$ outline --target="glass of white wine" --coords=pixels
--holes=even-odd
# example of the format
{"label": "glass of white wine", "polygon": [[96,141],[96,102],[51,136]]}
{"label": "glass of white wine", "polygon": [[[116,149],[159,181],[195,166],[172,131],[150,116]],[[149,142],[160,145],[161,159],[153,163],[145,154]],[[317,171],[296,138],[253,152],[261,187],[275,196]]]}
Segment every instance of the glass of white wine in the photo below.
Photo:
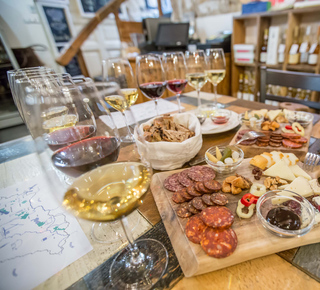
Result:
{"label": "glass of white wine", "polygon": [[206,84],[207,80],[205,73],[206,63],[205,54],[203,50],[198,50],[194,52],[188,51],[185,52],[185,57],[187,68],[187,72],[186,76],[188,81],[188,84],[193,87],[197,91],[198,105],[199,107],[201,105],[200,92],[201,88]]}
{"label": "glass of white wine", "polygon": [[[142,239],[134,242],[126,217],[128,215],[140,206],[148,191],[152,175],[148,151],[139,152],[136,145],[135,139],[130,143],[120,142],[119,134],[104,101],[98,94],[91,96],[90,103],[83,97],[79,88],[73,85],[61,89],[62,94],[57,94],[51,99],[49,91],[33,93],[33,104],[29,104],[35,126],[33,130],[33,137],[36,141],[37,149],[42,166],[51,185],[48,189],[51,194],[55,196],[67,210],[79,218],[99,222],[109,222],[120,220],[129,244],[118,253],[111,266],[109,276],[113,289],[150,289],[162,276],[166,269],[168,261],[168,254],[164,246],[159,241],[152,239]],[[57,103],[66,105],[74,104],[78,107],[79,121],[81,123],[93,118],[97,126],[96,135],[53,151],[49,148],[47,140],[48,132],[43,129],[41,115]],[[143,134],[138,124],[135,123],[135,130],[137,138],[140,142],[144,142]],[[129,107],[126,112],[130,118],[135,119]],[[61,178],[61,174],[68,176],[71,183],[66,184],[66,178]],[[105,118],[101,123],[103,113]]]}
{"label": "glass of white wine", "polygon": [[223,49],[219,48],[217,49],[207,49],[206,52],[206,68],[205,72],[207,80],[213,84],[214,88],[214,103],[216,107],[217,108],[221,108],[225,106],[218,104],[217,99],[217,85],[224,79],[226,72],[226,65],[224,53]]}
{"label": "glass of white wine", "polygon": [[125,136],[121,136],[121,142],[131,142],[135,139],[128,124],[128,122],[125,111],[132,106],[136,101],[138,97],[138,92],[136,80],[133,73],[132,67],[127,59],[117,58],[110,58],[112,59],[102,60],[103,81],[111,82],[115,82],[120,86],[121,95],[111,95],[105,96],[105,101],[113,108],[121,113],[124,119],[127,130],[127,134]]}

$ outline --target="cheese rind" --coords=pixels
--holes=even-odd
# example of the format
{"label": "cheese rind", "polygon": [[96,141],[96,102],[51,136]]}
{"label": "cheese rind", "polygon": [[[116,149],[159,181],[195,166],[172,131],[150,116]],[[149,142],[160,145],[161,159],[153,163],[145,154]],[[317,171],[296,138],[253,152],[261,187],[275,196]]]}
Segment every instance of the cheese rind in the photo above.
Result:
{"label": "cheese rind", "polygon": [[280,160],[277,162],[268,169],[263,172],[264,175],[274,177],[279,177],[286,180],[292,181],[296,178],[294,174],[292,172],[289,167],[283,160]]}

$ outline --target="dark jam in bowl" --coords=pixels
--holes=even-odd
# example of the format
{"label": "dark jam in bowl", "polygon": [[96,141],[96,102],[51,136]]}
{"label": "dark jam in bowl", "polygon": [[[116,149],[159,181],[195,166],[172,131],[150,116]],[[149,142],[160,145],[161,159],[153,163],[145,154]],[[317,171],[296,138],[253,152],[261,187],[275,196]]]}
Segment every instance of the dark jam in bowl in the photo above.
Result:
{"label": "dark jam in bowl", "polygon": [[55,131],[47,135],[46,140],[47,143],[50,149],[54,151],[71,144],[84,139],[89,138],[94,136],[96,132],[95,126],[91,125],[84,125],[80,126],[74,126],[58,130]]}
{"label": "dark jam in bowl", "polygon": [[167,83],[167,88],[174,93],[178,93],[179,94],[183,91],[187,84],[187,80],[185,79],[177,79],[175,80],[169,80]]}
{"label": "dark jam in bowl", "polygon": [[76,177],[99,166],[116,161],[118,157],[119,153],[119,143],[116,138],[112,137],[92,137],[94,138],[87,139],[74,143],[59,150],[55,152],[52,156],[52,161],[56,168],[57,168],[66,174],[71,176]]}
{"label": "dark jam in bowl", "polygon": [[153,82],[149,83],[145,83],[140,85],[139,87],[143,94],[147,97],[151,99],[153,99],[160,98],[163,94],[166,88],[166,82]]}
{"label": "dark jam in bowl", "polygon": [[296,230],[300,229],[301,225],[301,221],[298,215],[293,212],[290,210],[284,208],[278,207],[279,208],[274,208],[269,211],[266,217],[266,220],[271,224],[285,230]]}

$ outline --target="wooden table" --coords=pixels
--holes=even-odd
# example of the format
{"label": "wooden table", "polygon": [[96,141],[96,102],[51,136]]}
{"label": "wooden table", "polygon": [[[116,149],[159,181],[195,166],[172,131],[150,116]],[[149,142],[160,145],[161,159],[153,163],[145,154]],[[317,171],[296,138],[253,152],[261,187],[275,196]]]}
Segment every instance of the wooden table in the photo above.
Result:
{"label": "wooden table", "polygon": [[[151,192],[146,195],[143,205],[133,214],[141,216],[140,224],[134,234],[135,238],[143,236],[143,238],[150,237],[155,238],[163,242],[168,250],[170,260],[168,269],[162,280],[156,285],[157,289],[254,289],[260,288],[265,289],[320,289],[320,284],[316,281],[320,281],[320,244],[309,245],[249,261],[211,273],[190,278],[184,278],[165,230]],[[64,269],[40,285],[35,289],[64,289],[72,285],[71,289],[109,289],[108,269],[115,254],[126,245],[125,241],[120,241],[111,245],[97,244],[90,236],[91,223],[86,221],[79,221],[94,249],[89,253]],[[26,175],[32,175],[29,169],[30,164],[35,160],[30,137],[10,144],[11,148],[20,144],[20,149],[16,151],[21,153],[6,160],[0,160],[0,188],[11,185],[22,180]],[[271,109],[275,107],[259,103],[239,100],[225,96],[220,96],[219,102],[223,103],[231,110],[240,113],[250,109],[266,108]],[[203,136],[203,145],[198,155],[203,155],[206,150],[213,145],[228,144],[236,133],[237,128],[231,131],[219,134]],[[195,91],[180,99],[187,110],[194,109],[197,102]],[[315,115],[316,124],[312,133],[313,137],[320,137],[320,115]],[[212,101],[213,95],[208,93],[201,93],[202,99]],[[320,143],[318,139],[312,146],[313,150],[320,149]],[[19,174],[13,171],[19,166]],[[0,158],[1,156],[1,144],[0,146]],[[187,163],[184,167],[188,167]]]}

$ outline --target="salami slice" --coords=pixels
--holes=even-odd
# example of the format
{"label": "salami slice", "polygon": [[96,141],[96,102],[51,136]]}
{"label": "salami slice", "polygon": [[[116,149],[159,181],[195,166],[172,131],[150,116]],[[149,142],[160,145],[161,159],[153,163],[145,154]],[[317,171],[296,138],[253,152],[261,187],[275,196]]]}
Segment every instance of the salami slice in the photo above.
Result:
{"label": "salami slice", "polygon": [[187,191],[187,188],[185,188],[179,191],[179,192],[182,197],[187,200],[189,200],[193,199],[193,195],[192,197]]}
{"label": "salami slice", "polygon": [[184,188],[184,186],[180,184],[180,182],[178,180],[178,173],[177,173],[167,177],[164,181],[164,186],[167,190],[175,192],[176,191],[178,191]]}
{"label": "salami slice", "polygon": [[204,231],[207,227],[203,222],[198,215],[197,215],[190,217],[186,225],[186,227],[185,231],[186,235],[191,242],[198,244],[200,244],[202,237]]}
{"label": "salami slice", "polygon": [[201,182],[208,180],[214,179],[215,177],[215,172],[212,168],[204,166],[198,166],[195,168],[196,167],[191,168],[188,172],[188,177],[194,181]]}
{"label": "salami slice", "polygon": [[200,243],[204,251],[210,256],[216,258],[224,258],[229,256],[235,251],[238,242],[237,237],[235,233],[231,228],[224,230],[220,230],[214,229],[207,227],[204,231],[201,236],[202,236]]}
{"label": "salami slice", "polygon": [[283,142],[282,143],[284,147],[294,149],[298,149],[302,147],[302,144],[299,144],[290,140],[286,139],[285,139],[281,141]]}
{"label": "salami slice", "polygon": [[222,206],[226,205],[228,203],[228,199],[226,195],[221,193],[216,193],[211,195],[211,200],[214,204]]}
{"label": "salami slice", "polygon": [[269,144],[271,147],[280,147],[282,145],[282,141],[278,142],[276,142],[270,141]]}
{"label": "salami slice", "polygon": [[187,189],[187,193],[192,196],[195,197],[200,196],[203,194],[201,193],[195,189],[195,186],[189,186]]}
{"label": "salami slice", "polygon": [[212,200],[211,199],[211,194],[204,194],[203,196],[202,194],[202,199],[205,204],[209,206],[213,206],[214,204]]}
{"label": "salami slice", "polygon": [[203,210],[208,207],[207,206],[204,202],[203,203],[202,197],[195,197],[191,202],[195,209],[196,207],[196,209],[201,211]]}
{"label": "salami slice", "polygon": [[221,190],[222,186],[218,181],[214,180],[208,180],[210,181],[206,181],[203,183],[205,187],[213,192],[219,192],[217,191]]}
{"label": "salami slice", "polygon": [[216,174],[214,170],[212,168],[205,166],[203,166],[201,170],[202,172],[207,178],[206,180],[210,180],[215,178]]}
{"label": "salami slice", "polygon": [[254,145],[256,143],[256,139],[247,139],[249,140],[245,140],[240,143],[240,144],[245,146]]}
{"label": "salami slice", "polygon": [[299,139],[301,136],[299,134],[291,133],[281,133],[281,136],[286,139],[292,138],[290,139]]}
{"label": "salami slice", "polygon": [[180,183],[181,184],[186,187],[193,185],[194,182],[188,177],[188,170],[183,170],[185,171],[180,172],[178,176],[178,180]]}
{"label": "salami slice", "polygon": [[191,216],[192,214],[188,209],[188,203],[184,203],[180,205],[176,210],[177,215],[182,218],[186,218]]}
{"label": "salami slice", "polygon": [[174,191],[172,198],[172,200],[176,203],[182,203],[186,201],[186,199],[182,197],[180,193],[179,192],[179,191],[175,192]]}
{"label": "salami slice", "polygon": [[198,210],[193,206],[191,200],[188,204],[188,209],[191,213],[196,214],[200,213],[201,211]]}
{"label": "salami slice", "polygon": [[223,229],[228,228],[233,224],[234,220],[234,216],[230,210],[228,208],[224,207],[212,206],[214,207],[209,207],[203,210],[200,215],[201,218],[205,224],[214,228]]}
{"label": "salami slice", "polygon": [[299,144],[304,144],[308,142],[308,139],[304,137],[300,137],[299,139],[293,139],[289,138],[289,140]]}
{"label": "salami slice", "polygon": [[197,182],[195,186],[195,187],[199,192],[204,193],[212,193],[212,190],[208,189],[205,187],[203,182]]}

